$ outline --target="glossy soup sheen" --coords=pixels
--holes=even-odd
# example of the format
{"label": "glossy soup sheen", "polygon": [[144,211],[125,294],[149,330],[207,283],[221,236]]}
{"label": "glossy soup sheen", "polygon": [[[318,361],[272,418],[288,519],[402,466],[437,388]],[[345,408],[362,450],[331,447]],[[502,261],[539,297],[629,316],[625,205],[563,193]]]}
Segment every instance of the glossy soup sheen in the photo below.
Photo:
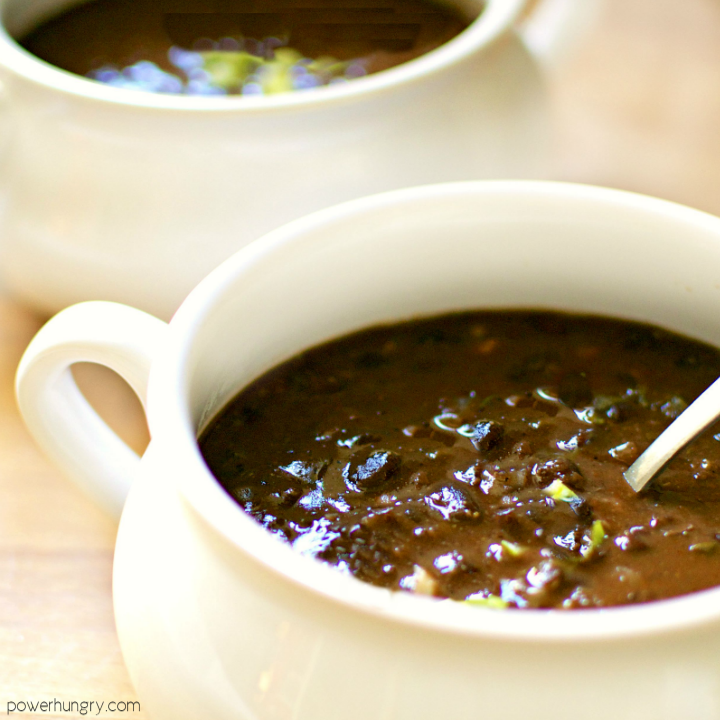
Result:
{"label": "glossy soup sheen", "polygon": [[720,436],[712,427],[666,469],[649,489],[636,496],[621,474],[676,415],[720,374],[720,352],[711,347],[647,325],[597,317],[541,312],[472,312],[369,329],[310,350],[277,367],[242,391],[200,437],[203,456],[219,481],[247,513],[301,553],[313,556],[361,579],[380,586],[499,607],[583,608],[636,603],[680,595],[720,584]]}
{"label": "glossy soup sheen", "polygon": [[441,46],[465,29],[471,20],[448,6],[424,0],[223,0],[193,0],[192,4],[155,0],[97,0],[76,6],[42,24],[19,41],[28,51],[57,67],[113,85],[157,92],[204,95],[223,94],[262,94],[303,89],[352,79],[398,65]]}

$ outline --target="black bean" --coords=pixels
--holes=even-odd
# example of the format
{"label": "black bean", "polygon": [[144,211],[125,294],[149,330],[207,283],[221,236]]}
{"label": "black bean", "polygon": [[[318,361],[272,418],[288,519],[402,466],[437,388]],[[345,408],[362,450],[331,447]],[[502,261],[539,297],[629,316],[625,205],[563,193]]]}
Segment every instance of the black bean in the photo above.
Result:
{"label": "black bean", "polygon": [[362,491],[367,490],[376,490],[387,483],[399,470],[401,463],[400,456],[395,453],[381,450],[373,452],[369,455],[365,452],[355,453],[344,469],[343,474],[346,480],[354,489]]}
{"label": "black bean", "polygon": [[613,458],[624,464],[629,466],[631,464],[639,457],[641,451],[634,442],[626,442],[611,448],[608,452]]}
{"label": "black bean", "polygon": [[521,457],[527,457],[533,453],[533,448],[531,444],[526,440],[521,440],[514,444],[512,448],[512,453]]}
{"label": "black bean", "polygon": [[564,457],[550,459],[541,463],[534,464],[531,470],[531,475],[536,484],[541,488],[545,488],[558,479],[573,490],[583,490],[585,485],[585,480],[577,466],[570,460]]}
{"label": "black bean", "polygon": [[605,412],[607,418],[615,422],[624,422],[630,419],[634,415],[637,408],[636,404],[628,400],[621,400],[611,405]]}
{"label": "black bean", "polygon": [[323,476],[328,467],[329,463],[325,461],[307,461],[297,460],[279,468],[283,472],[301,481],[312,485],[317,483]]}
{"label": "black bean", "polygon": [[687,407],[687,404],[684,399],[678,396],[674,396],[661,406],[660,410],[668,419],[673,420],[677,418]]}
{"label": "black bean", "polygon": [[572,408],[579,408],[588,405],[592,400],[592,394],[586,374],[579,372],[568,373],[561,379],[558,391],[559,397],[562,402]]}
{"label": "black bean", "polygon": [[387,358],[378,352],[371,351],[364,353],[357,358],[355,362],[356,367],[363,369],[372,369],[380,367],[387,362]]}
{"label": "black bean", "polygon": [[481,517],[480,508],[466,486],[451,484],[445,484],[438,486],[425,497],[425,502],[429,508],[439,513],[446,520],[454,521],[477,520]]}
{"label": "black bean", "polygon": [[550,352],[543,352],[530,355],[525,358],[508,373],[509,380],[526,380],[544,378],[554,373],[557,369],[559,365],[559,357],[556,353]]}
{"label": "black bean", "polygon": [[292,507],[302,495],[303,493],[300,487],[293,487],[291,486],[282,491],[280,494],[279,502],[280,506],[285,508]]}
{"label": "black bean", "polygon": [[459,430],[461,434],[469,438],[474,447],[479,451],[487,451],[492,449],[497,446],[504,436],[504,427],[499,423],[487,420],[481,420],[471,425],[462,426]]}
{"label": "black bean", "polygon": [[530,569],[525,577],[530,588],[528,592],[532,594],[542,593],[546,594],[555,590],[562,584],[565,576],[565,572],[563,567],[560,562],[554,559],[549,559],[542,562],[536,567]]}
{"label": "black bean", "polygon": [[585,538],[583,530],[579,528],[576,528],[566,534],[561,536],[554,536],[553,541],[556,545],[571,553],[577,553],[582,546]]}
{"label": "black bean", "polygon": [[419,439],[428,438],[432,432],[432,430],[427,423],[420,425],[410,425],[403,428],[402,433],[407,437]]}
{"label": "black bean", "polygon": [[262,410],[256,407],[246,405],[241,408],[240,412],[243,422],[250,424],[257,422],[261,418],[263,414]]}
{"label": "black bean", "polygon": [[649,545],[647,539],[643,537],[640,533],[635,533],[629,532],[625,534],[617,536],[614,540],[614,544],[623,551],[631,552],[648,549]]}

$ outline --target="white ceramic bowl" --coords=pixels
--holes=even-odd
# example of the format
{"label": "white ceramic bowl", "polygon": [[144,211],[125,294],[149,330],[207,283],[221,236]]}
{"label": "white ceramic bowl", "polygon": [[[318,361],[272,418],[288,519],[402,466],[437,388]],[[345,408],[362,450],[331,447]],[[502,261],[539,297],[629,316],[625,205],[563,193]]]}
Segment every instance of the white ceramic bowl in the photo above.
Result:
{"label": "white ceramic bowl", "polygon": [[[720,219],[675,204],[619,191],[563,184],[518,182],[444,184],[384,194],[334,207],[289,224],[244,249],[215,270],[191,294],[168,326],[138,311],[107,303],[87,303],[68,309],[51,321],[31,344],[18,372],[20,410],[38,441],[57,462],[107,506],[119,511],[127,486],[135,479],[120,523],[114,577],[115,611],[124,656],[143,704],[154,720],[476,720],[481,717],[509,720],[716,720],[720,715],[720,588],[641,606],[582,611],[492,610],[454,605],[366,585],[296,553],[248,518],[213,479],[199,453],[195,437],[210,418],[242,387],[274,365],[319,342],[379,322],[475,307],[539,307],[599,313],[652,322],[720,346]],[[152,442],[141,462],[90,412],[71,381],[68,365],[82,359],[105,363],[120,372],[146,400]]]}
{"label": "white ceramic bowl", "polygon": [[[438,49],[395,68],[344,85],[259,98],[241,97],[204,98],[162,95],[113,88],[58,69],[25,52],[14,40],[43,19],[78,0],[0,0],[0,138],[8,139],[0,145],[0,278],[10,292],[39,309],[54,312],[77,301],[103,299],[129,303],[168,319],[190,290],[214,267],[244,245],[285,222],[338,202],[407,185],[488,177],[536,177],[546,172],[546,102],[537,63],[511,28],[526,0],[487,0],[485,9],[467,30]],[[478,14],[482,0],[451,0],[470,14]]]}

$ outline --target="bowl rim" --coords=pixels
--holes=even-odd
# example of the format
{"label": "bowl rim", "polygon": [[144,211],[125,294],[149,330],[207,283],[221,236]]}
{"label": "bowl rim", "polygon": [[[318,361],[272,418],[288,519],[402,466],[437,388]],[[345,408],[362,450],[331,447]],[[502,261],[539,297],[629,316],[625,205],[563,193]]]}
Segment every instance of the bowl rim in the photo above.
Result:
{"label": "bowl rim", "polygon": [[[23,48],[9,33],[4,22],[0,23],[0,68],[46,89],[89,101],[98,101],[132,109],[164,111],[180,110],[197,113],[264,113],[354,102],[388,92],[405,85],[415,83],[465,61],[475,53],[488,47],[509,30],[529,0],[485,0],[485,6],[465,30],[436,49],[395,67],[341,84],[268,96],[203,97],[163,94],[115,88],[61,69],[38,58]],[[0,18],[5,18],[10,0],[0,0]]]}
{"label": "bowl rim", "polygon": [[298,589],[328,598],[345,609],[431,631],[476,638],[529,642],[616,641],[675,632],[720,622],[720,586],[679,597],[630,606],[576,610],[490,609],[474,607],[375,587],[346,575],[314,559],[300,555],[266,531],[241,509],[216,481],[201,457],[187,401],[191,370],[188,353],[199,326],[238,276],[292,245],[313,242],[312,231],[385,207],[406,203],[426,203],[448,197],[509,196],[533,199],[549,197],[569,202],[589,202],[604,208],[629,208],[641,215],[674,220],[712,232],[720,240],[720,218],[676,203],[621,190],[565,182],[499,180],[446,183],[392,191],[343,203],[288,223],[241,250],[215,269],[191,292],[170,323],[167,340],[151,371],[148,399],[148,418],[154,445],[173,449],[172,460],[162,450],[163,460],[174,464],[178,492],[205,524],[236,550],[247,554]]}

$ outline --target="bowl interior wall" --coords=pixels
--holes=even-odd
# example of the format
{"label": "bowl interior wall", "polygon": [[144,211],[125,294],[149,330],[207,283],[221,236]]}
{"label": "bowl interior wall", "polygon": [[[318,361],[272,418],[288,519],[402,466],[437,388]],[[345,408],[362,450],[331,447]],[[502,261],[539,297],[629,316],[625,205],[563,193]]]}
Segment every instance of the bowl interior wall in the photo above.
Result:
{"label": "bowl interior wall", "polygon": [[720,346],[720,221],[661,202],[660,210],[634,205],[633,195],[625,205],[579,196],[464,192],[383,202],[361,212],[362,202],[318,221],[311,218],[275,232],[265,244],[253,247],[230,263],[245,266],[235,279],[227,279],[213,310],[204,315],[190,359],[188,390],[193,426],[200,429],[241,388],[273,366],[314,345],[363,327],[449,311],[476,308],[541,308],[594,313],[650,322]]}

